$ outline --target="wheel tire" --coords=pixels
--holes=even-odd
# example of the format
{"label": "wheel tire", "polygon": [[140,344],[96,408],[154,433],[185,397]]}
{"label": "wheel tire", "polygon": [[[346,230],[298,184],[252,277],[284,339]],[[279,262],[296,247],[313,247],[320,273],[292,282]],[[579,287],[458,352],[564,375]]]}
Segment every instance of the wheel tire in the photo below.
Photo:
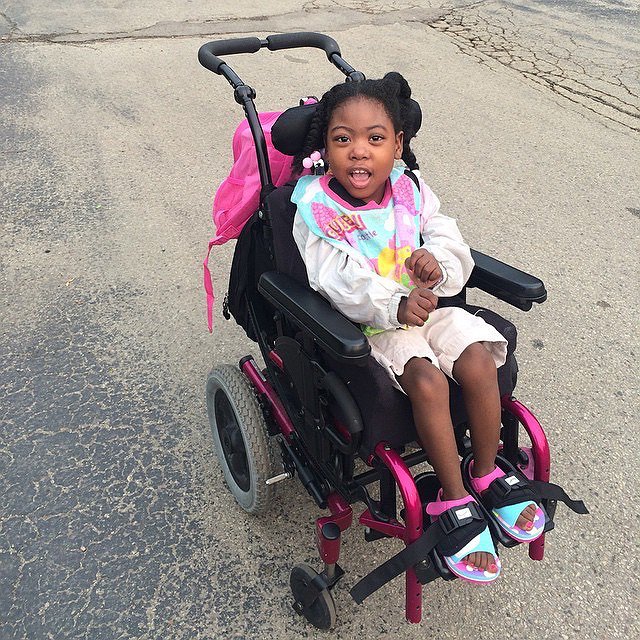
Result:
{"label": "wheel tire", "polygon": [[275,464],[266,424],[263,414],[251,384],[239,369],[231,365],[223,365],[213,369],[207,379],[206,388],[207,410],[216,452],[227,484],[236,501],[246,512],[257,515],[263,513],[267,510],[274,493],[274,487],[266,484],[266,480],[274,475]]}
{"label": "wheel tire", "polygon": [[319,574],[307,564],[298,564],[292,570],[290,576],[290,585],[294,598],[294,603],[293,607],[296,612],[317,628],[327,630],[335,626],[337,617],[334,599],[328,588],[319,590],[311,583]]}

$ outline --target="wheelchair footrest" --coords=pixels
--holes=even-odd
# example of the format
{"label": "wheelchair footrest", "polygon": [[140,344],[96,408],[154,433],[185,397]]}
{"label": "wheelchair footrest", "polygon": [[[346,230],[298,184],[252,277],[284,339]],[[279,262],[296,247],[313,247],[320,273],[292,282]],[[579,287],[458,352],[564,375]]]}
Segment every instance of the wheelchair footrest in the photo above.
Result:
{"label": "wheelchair footrest", "polygon": [[[437,521],[426,528],[422,536],[372,571],[362,579],[350,590],[350,594],[358,604],[385,584],[411,568],[415,569],[421,564],[422,577],[428,582],[437,577],[434,572],[441,574],[432,554],[437,547],[453,534],[463,527],[474,525],[480,517],[479,512],[478,511],[467,516],[459,516],[456,522],[450,521],[444,517],[440,517]],[[467,530],[467,537],[474,534]],[[465,544],[469,540],[462,540]],[[433,564],[433,569],[429,566]]]}

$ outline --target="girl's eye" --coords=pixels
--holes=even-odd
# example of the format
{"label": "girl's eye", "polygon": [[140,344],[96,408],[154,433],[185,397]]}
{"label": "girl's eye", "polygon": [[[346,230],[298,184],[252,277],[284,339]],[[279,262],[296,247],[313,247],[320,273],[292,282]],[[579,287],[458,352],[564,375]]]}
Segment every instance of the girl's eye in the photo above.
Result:
{"label": "girl's eye", "polygon": [[385,138],[381,135],[379,134],[375,134],[371,136],[371,140],[375,142],[379,142],[383,140]]}
{"label": "girl's eye", "polygon": [[342,135],[343,136],[338,136],[334,139],[336,142],[343,143],[347,143],[349,140],[350,139],[346,136]]}

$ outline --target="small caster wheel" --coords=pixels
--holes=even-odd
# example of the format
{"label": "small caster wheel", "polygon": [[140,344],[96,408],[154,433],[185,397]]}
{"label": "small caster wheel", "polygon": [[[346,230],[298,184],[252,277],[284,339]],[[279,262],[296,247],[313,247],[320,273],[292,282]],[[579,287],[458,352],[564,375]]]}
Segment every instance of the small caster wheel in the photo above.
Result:
{"label": "small caster wheel", "polygon": [[293,608],[300,615],[304,616],[306,620],[318,629],[330,629],[336,624],[336,610],[333,598],[323,579],[316,571],[306,564],[298,564],[292,570],[290,576],[290,585],[294,598]]}

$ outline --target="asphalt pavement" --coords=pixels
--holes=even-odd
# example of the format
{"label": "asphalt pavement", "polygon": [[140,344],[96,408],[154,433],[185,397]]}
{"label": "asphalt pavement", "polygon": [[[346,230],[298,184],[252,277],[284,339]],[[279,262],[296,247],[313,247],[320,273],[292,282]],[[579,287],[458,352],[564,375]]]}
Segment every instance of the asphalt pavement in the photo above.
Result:
{"label": "asphalt pavement", "polygon": [[[209,368],[258,351],[216,306],[214,334],[207,333],[201,263],[212,228],[210,213],[214,190],[231,168],[231,136],[242,115],[226,82],[198,65],[197,50],[206,40],[302,30],[321,31],[337,39],[346,60],[373,78],[395,68],[408,78],[425,116],[415,148],[424,176],[471,245],[544,279],[549,299],[526,314],[473,292],[471,301],[492,306],[519,326],[517,394],[540,418],[552,447],[552,479],[586,502],[592,514],[580,517],[560,507],[542,564],[529,561],[524,548],[505,551],[499,584],[481,590],[439,580],[425,588],[423,623],[405,623],[402,579],[389,584],[358,607],[348,595],[351,585],[402,546],[395,542],[366,543],[356,525],[344,537],[340,564],[348,573],[335,590],[339,619],[332,638],[474,638],[478,636],[624,639],[638,637],[638,422],[640,147],[639,11],[632,0],[481,2],[319,0],[136,2],[58,0],[0,1],[1,270],[0,345],[0,640],[299,638],[319,635],[292,611],[287,578],[292,565],[304,561],[318,568],[313,522],[320,513],[295,480],[281,486],[272,514],[251,519],[234,504],[215,459],[205,411],[204,384]],[[257,89],[259,110],[281,110],[342,80],[321,51],[294,50],[237,56],[231,62],[241,77]],[[233,246],[215,249],[211,262],[217,294],[225,293]]]}

